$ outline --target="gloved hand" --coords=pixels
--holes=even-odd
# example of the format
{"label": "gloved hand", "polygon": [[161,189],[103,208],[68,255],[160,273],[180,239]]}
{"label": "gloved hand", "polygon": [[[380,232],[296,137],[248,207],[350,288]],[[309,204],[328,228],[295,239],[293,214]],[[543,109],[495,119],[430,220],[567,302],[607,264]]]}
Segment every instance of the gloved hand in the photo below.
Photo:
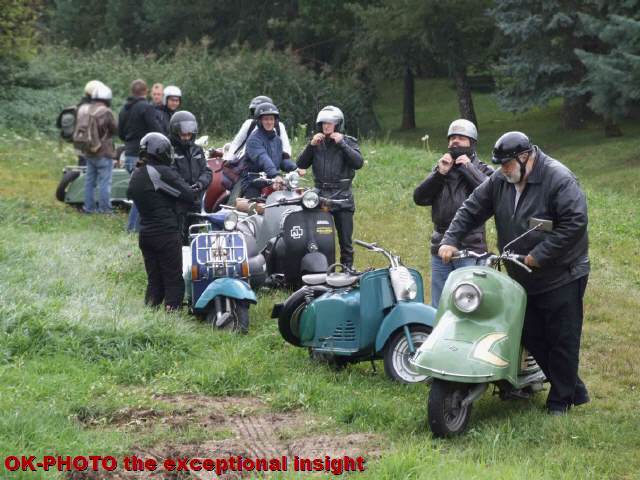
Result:
{"label": "gloved hand", "polygon": [[197,182],[192,185],[191,184],[191,188],[194,193],[199,193],[201,190],[202,192],[202,187],[200,183]]}

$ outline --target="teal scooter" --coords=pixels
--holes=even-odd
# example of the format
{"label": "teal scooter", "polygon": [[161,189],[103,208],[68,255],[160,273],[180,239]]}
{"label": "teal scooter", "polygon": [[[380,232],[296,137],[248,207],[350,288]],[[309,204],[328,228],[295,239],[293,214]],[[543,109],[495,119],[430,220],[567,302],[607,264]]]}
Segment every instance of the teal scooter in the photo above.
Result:
{"label": "teal scooter", "polygon": [[535,361],[521,344],[522,333],[527,296],[522,286],[500,271],[500,266],[506,262],[531,271],[523,262],[524,256],[511,253],[506,245],[501,255],[480,255],[470,251],[460,251],[454,258],[477,257],[479,265],[454,270],[449,276],[444,286],[436,318],[436,325],[428,339],[420,347],[411,362],[417,371],[434,378],[428,398],[428,423],[435,437],[448,437],[464,433],[470,418],[473,402],[480,398],[490,384],[496,385],[501,399],[518,398],[528,398],[542,389],[546,377]]}
{"label": "teal scooter", "polygon": [[308,348],[312,357],[340,367],[350,363],[383,358],[385,372],[391,379],[404,383],[413,383],[429,380],[429,374],[417,372],[408,360],[428,338],[434,324],[435,309],[423,303],[423,282],[420,273],[402,265],[399,257],[378,245],[355,240],[357,245],[382,254],[389,260],[389,267],[354,273],[333,264],[326,273],[302,275],[304,286],[291,295],[284,303],[274,306],[272,317],[277,318],[280,332],[285,340],[295,346]]}

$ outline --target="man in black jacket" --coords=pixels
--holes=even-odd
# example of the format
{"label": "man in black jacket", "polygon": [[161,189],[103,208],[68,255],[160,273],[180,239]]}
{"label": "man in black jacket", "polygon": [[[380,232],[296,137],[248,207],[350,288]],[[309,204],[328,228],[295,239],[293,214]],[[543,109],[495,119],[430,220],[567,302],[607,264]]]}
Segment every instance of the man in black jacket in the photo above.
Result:
{"label": "man in black jacket", "polygon": [[179,111],[172,115],[169,127],[171,132],[170,137],[174,150],[174,155],[172,167],[190,187],[194,193],[194,201],[187,205],[182,205],[178,212],[183,244],[189,245],[188,227],[191,223],[188,218],[188,212],[200,212],[202,198],[212,179],[212,172],[207,164],[206,157],[202,148],[194,143],[198,128],[195,116],[187,111]]}
{"label": "man in black jacket", "polygon": [[[458,209],[476,187],[480,185],[494,171],[491,167],[478,160],[476,152],[477,130],[473,123],[464,119],[458,119],[451,123],[448,132],[448,143],[449,151],[441,158],[428,176],[414,191],[414,202],[421,206],[431,206],[431,216],[434,226],[431,241],[431,287],[432,307],[437,308],[446,279],[452,270],[475,264],[475,259],[459,259],[444,265],[437,253],[443,236]],[[482,254],[487,251],[484,225],[482,224],[466,235],[461,241],[462,247]]]}
{"label": "man in black jacket", "polygon": [[171,311],[181,307],[184,294],[184,282],[182,276],[182,245],[178,222],[177,207],[180,202],[193,202],[195,197],[193,190],[170,166],[171,160],[171,145],[169,139],[159,133],[154,132],[144,136],[140,143],[140,157],[144,165],[136,168],[131,177],[126,196],[133,200],[138,207],[141,219],[139,246],[143,254],[148,281],[144,302],[153,307],[160,305],[164,299],[166,311]]}
{"label": "man in black jacket", "polygon": [[492,160],[502,168],[475,190],[458,212],[444,236],[439,252],[444,262],[448,262],[467,233],[494,215],[500,249],[534,226],[545,226],[544,231],[539,227],[510,246],[513,253],[525,255],[525,263],[533,270],[529,274],[518,266],[507,264],[508,273],[524,287],[528,296],[523,331],[523,343],[536,360],[552,384],[547,400],[548,411],[552,414],[563,414],[573,405],[579,405],[590,401],[586,387],[578,376],[579,350],[583,316],[583,297],[590,269],[588,256],[587,209],[585,196],[572,172],[559,162],[546,155],[521,132],[508,132],[497,140]]}
{"label": "man in black jacket", "polygon": [[170,133],[170,119],[180,106],[182,102],[182,93],[179,87],[171,85],[164,88],[161,105],[156,105],[155,107],[158,118],[158,122],[162,130],[160,132],[169,137]]}
{"label": "man in black jacket", "polygon": [[[355,204],[351,186],[356,170],[361,168],[364,162],[356,139],[344,134],[344,115],[339,108],[332,106],[326,106],[319,112],[316,121],[317,133],[313,136],[310,142],[299,156],[297,160],[297,168],[305,169],[312,165],[316,189],[318,188],[321,196],[345,201],[332,207],[331,211],[337,231],[340,248],[340,263],[352,269],[354,255],[352,243],[353,225],[353,218],[355,210]],[[305,174],[303,170],[299,173]]]}
{"label": "man in black jacket", "polygon": [[[127,98],[126,102],[119,114],[118,131],[119,136],[125,143],[125,163],[124,168],[131,173],[135,167],[138,160],[140,141],[148,132],[162,132],[155,109],[146,99],[148,89],[145,80],[138,79],[133,81],[130,88],[131,96]],[[127,232],[137,232],[139,228],[139,219],[137,207],[134,203],[130,211],[127,228]]]}

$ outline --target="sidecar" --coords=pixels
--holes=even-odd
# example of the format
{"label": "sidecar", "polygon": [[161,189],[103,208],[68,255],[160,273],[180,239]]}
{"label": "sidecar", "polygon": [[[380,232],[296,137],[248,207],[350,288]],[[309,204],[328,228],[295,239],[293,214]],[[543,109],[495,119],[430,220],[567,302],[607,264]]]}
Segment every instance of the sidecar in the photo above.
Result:
{"label": "sidecar", "polygon": [[[77,166],[72,165],[64,167],[61,181],[58,185],[55,195],[57,200],[81,209],[84,203],[84,197],[86,170],[87,166]],[[111,201],[113,206],[128,206],[130,203],[126,196],[130,175],[124,168],[114,168],[112,172]],[[98,200],[99,190],[95,189],[96,201]]]}

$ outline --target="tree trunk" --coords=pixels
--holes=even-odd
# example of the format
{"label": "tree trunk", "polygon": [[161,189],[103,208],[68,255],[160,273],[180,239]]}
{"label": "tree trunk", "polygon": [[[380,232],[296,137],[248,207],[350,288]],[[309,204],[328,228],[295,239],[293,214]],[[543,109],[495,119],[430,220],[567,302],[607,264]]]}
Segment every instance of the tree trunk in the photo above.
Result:
{"label": "tree trunk", "polygon": [[416,129],[415,116],[415,96],[414,73],[408,65],[405,67],[404,78],[403,112],[401,130]]}
{"label": "tree trunk", "polygon": [[458,99],[459,110],[461,117],[470,121],[478,127],[478,124],[474,108],[471,92],[469,85],[465,68],[455,69],[454,77]]}
{"label": "tree trunk", "polygon": [[606,137],[619,137],[623,135],[623,133],[619,126],[615,121],[609,119],[605,120],[604,129],[604,133]]}
{"label": "tree trunk", "polygon": [[563,105],[562,116],[565,129],[574,130],[584,128],[586,119],[588,113],[587,100],[586,96],[578,96],[574,97],[565,97]]}

